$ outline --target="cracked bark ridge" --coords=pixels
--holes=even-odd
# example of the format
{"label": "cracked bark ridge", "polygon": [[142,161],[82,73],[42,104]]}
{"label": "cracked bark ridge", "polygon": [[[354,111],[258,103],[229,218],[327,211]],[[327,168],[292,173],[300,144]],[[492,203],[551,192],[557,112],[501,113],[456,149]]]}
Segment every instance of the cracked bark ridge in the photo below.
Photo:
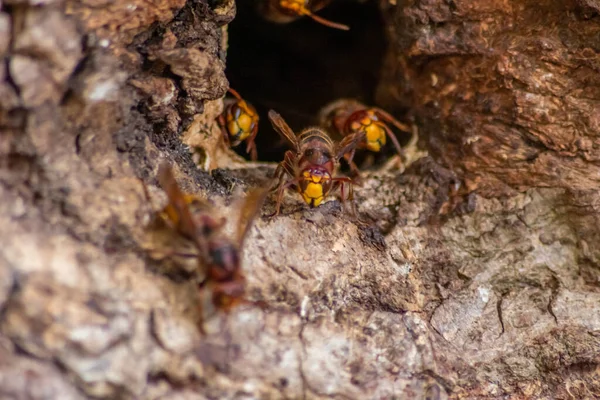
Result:
{"label": "cracked bark ridge", "polygon": [[380,91],[380,100],[397,108],[399,103],[412,109],[420,124],[422,137],[434,158],[462,175],[470,190],[478,189],[478,193],[487,196],[511,193],[533,187],[561,187],[577,192],[595,191],[598,184],[598,158],[600,119],[600,77],[599,5],[597,1],[577,0],[560,1],[500,0],[488,1],[464,0],[451,1],[398,1],[397,7],[384,5],[390,26],[389,35],[394,47],[388,58]]}
{"label": "cracked bark ridge", "polygon": [[[197,331],[197,288],[189,273],[167,269],[178,260],[154,260],[147,244],[160,245],[150,229],[151,213],[164,203],[164,194],[154,186],[156,169],[161,158],[172,160],[178,181],[186,191],[210,197],[219,212],[230,217],[235,211],[226,199],[233,187],[263,184],[272,167],[203,172],[195,166],[186,144],[219,134],[214,119],[220,109],[222,62],[206,62],[206,81],[189,75],[199,73],[189,60],[218,60],[223,54],[221,26],[234,16],[233,2],[177,1],[136,2],[14,1],[0,10],[0,32],[11,32],[11,40],[0,43],[0,99],[1,152],[0,183],[0,398],[202,399],[277,398],[338,399],[445,398],[593,398],[599,396],[600,258],[596,195],[556,188],[530,188],[512,197],[466,202],[465,214],[448,214],[444,224],[430,222],[449,203],[448,188],[456,185],[459,170],[446,169],[430,158],[419,159],[402,174],[383,170],[368,174],[356,194],[361,223],[346,216],[335,200],[309,211],[295,193],[286,194],[281,216],[272,220],[259,219],[249,233],[243,257],[250,298],[268,303],[266,310],[248,306],[206,320],[206,336]],[[443,120],[433,118],[419,121],[434,150],[446,140],[451,152],[458,147],[452,137],[462,132],[457,123],[441,138],[427,129]],[[455,15],[431,2],[410,5],[439,21]],[[595,2],[578,2],[586,18],[595,18]],[[148,184],[154,205],[146,200],[138,176]],[[15,59],[25,66],[12,77]],[[398,34],[406,44],[413,37]],[[419,75],[408,76],[419,86]],[[273,211],[272,200],[264,209]]]}

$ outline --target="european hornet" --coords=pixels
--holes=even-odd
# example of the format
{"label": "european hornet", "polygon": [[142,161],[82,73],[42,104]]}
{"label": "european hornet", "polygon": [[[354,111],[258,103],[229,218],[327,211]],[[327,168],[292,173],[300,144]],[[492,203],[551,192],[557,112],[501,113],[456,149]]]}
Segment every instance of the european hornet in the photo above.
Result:
{"label": "european hornet", "polygon": [[278,23],[288,23],[302,16],[307,16],[311,18],[322,25],[341,30],[350,30],[349,26],[342,24],[330,21],[313,13],[318,11],[330,3],[332,0],[263,0],[259,2],[259,11],[267,20]]}
{"label": "european hornet", "polygon": [[[284,190],[289,188],[296,190],[310,207],[317,207],[331,191],[340,188],[342,203],[347,199],[352,201],[352,186],[353,182],[349,177],[341,176],[337,177],[333,176],[339,165],[339,160],[343,155],[352,151],[361,137],[357,135],[351,135],[344,137],[342,141],[336,144],[332,140],[324,130],[314,127],[306,128],[297,136],[277,112],[270,110],[268,116],[275,130],[293,146],[294,151],[289,150],[285,153],[283,161],[277,166],[274,177],[278,181],[276,211],[269,217],[278,216],[283,197]],[[345,189],[348,184],[348,192],[346,198]]]}
{"label": "european hornet", "polygon": [[[373,152],[379,152],[386,143],[386,136],[390,138],[400,156],[403,157],[403,151],[396,137],[386,123],[390,123],[402,132],[411,132],[410,128],[406,125],[400,122],[388,113],[381,109],[376,107],[369,107],[358,101],[350,99],[341,99],[333,102],[323,108],[319,114],[320,125],[343,136],[354,135],[358,134],[362,137],[355,148],[362,149],[366,149]],[[353,171],[358,174],[358,169],[352,161],[356,149],[351,149],[353,150],[344,156]]]}
{"label": "european hornet", "polygon": [[[226,222],[225,218],[216,219],[209,203],[195,196],[185,194],[180,190],[170,166],[165,163],[160,166],[158,173],[158,180],[161,186],[166,193],[169,201],[163,212],[173,229],[192,243],[196,251],[191,254],[174,254],[184,257],[196,257],[198,261],[198,267],[203,279],[199,284],[201,299],[200,311],[202,316],[207,312],[206,307],[227,312],[238,304],[248,302],[244,299],[245,291],[245,277],[241,268],[241,253],[244,240],[254,219],[268,194],[268,190],[256,189],[250,192],[241,203],[239,215],[236,226],[236,233],[233,240],[222,232]],[[190,206],[195,207],[193,214]]]}
{"label": "european hornet", "polygon": [[229,98],[224,100],[224,112],[219,116],[218,121],[221,127],[225,143],[229,146],[234,147],[238,145],[243,141],[247,142],[246,152],[250,154],[252,161],[256,161],[257,155],[255,140],[258,130],[259,117],[255,108],[241,97],[238,92],[231,88],[227,89],[235,98]]}

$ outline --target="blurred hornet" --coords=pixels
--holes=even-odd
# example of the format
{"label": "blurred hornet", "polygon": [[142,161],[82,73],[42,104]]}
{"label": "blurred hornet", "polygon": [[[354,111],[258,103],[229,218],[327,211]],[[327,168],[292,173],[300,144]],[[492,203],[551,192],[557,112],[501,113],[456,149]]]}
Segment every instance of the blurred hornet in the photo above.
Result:
{"label": "blurred hornet", "polygon": [[[195,257],[202,280],[199,284],[201,302],[200,307],[201,316],[220,310],[228,313],[234,306],[245,302],[245,277],[241,268],[241,253],[244,240],[255,217],[268,194],[268,190],[258,189],[251,191],[241,203],[239,216],[237,221],[235,238],[231,239],[222,232],[226,222],[225,218],[216,219],[214,211],[208,202],[195,196],[187,195],[182,193],[176,181],[171,168],[168,164],[164,164],[159,167],[158,178],[160,185],[167,194],[169,202],[163,212],[172,228],[180,235],[184,237],[192,243],[196,251],[189,254],[173,254],[183,257]],[[195,206],[193,214],[190,206]]]}
{"label": "blurred hornet", "polygon": [[350,30],[349,26],[327,20],[313,13],[323,8],[331,2],[331,0],[259,0],[258,3],[259,12],[269,21],[277,23],[289,23],[303,16],[307,16],[311,18],[315,21],[323,25],[333,28],[343,30]]}
{"label": "blurred hornet", "polygon": [[246,148],[246,152],[250,154],[252,162],[257,160],[257,154],[255,140],[258,130],[259,117],[255,108],[244,100],[235,89],[227,89],[235,98],[229,98],[224,100],[224,112],[219,116],[218,121],[223,133],[224,141],[228,146],[235,147],[245,140],[247,144]]}
{"label": "blurred hornet", "polygon": [[283,198],[284,190],[289,188],[298,192],[310,207],[317,207],[331,191],[340,188],[342,203],[347,199],[352,201],[352,180],[348,177],[333,177],[337,171],[339,159],[345,154],[353,151],[360,137],[359,135],[348,135],[336,145],[324,130],[314,127],[305,129],[297,136],[277,112],[270,110],[268,116],[275,130],[293,146],[294,151],[286,151],[284,159],[277,167],[274,177],[277,181],[277,197],[276,210],[270,217],[278,215]]}
{"label": "blurred hornet", "polygon": [[[396,137],[386,123],[390,123],[395,126],[398,130],[405,132],[411,132],[410,128],[406,125],[398,121],[388,113],[379,108],[373,107],[369,107],[355,100],[349,99],[341,99],[333,102],[323,108],[319,114],[320,125],[343,136],[354,135],[360,134],[361,138],[356,148],[361,149],[366,149],[373,152],[379,152],[386,143],[386,136],[390,138],[394,145],[401,158],[403,154],[402,149]],[[352,161],[356,149],[352,149],[352,151],[343,156],[349,164],[354,173],[358,173],[358,169]]]}

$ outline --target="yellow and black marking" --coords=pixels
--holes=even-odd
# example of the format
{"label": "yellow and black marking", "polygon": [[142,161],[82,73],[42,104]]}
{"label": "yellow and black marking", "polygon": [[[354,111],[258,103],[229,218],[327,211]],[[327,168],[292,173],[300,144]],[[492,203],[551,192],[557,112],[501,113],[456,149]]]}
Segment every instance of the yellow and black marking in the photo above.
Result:
{"label": "yellow and black marking", "polygon": [[359,121],[356,121],[351,124],[351,129],[356,132],[364,132],[365,136],[365,147],[369,150],[375,152],[379,152],[386,143],[386,131],[381,125],[376,116],[370,113]]}
{"label": "yellow and black marking", "polygon": [[232,106],[232,110],[227,113],[227,128],[229,135],[237,141],[242,141],[250,136],[258,120],[257,115],[245,102],[241,101]]}
{"label": "yellow and black marking", "polygon": [[312,174],[308,171],[304,171],[303,176],[305,182],[307,183],[304,189],[300,189],[300,192],[305,202],[311,207],[317,207],[322,201],[325,195],[323,185],[328,178],[321,175],[316,175]]}

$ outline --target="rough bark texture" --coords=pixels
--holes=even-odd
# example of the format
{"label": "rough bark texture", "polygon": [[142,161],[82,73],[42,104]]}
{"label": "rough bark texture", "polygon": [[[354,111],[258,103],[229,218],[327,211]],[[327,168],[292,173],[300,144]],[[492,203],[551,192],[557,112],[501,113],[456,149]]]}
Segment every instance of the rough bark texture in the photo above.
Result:
{"label": "rough bark texture", "polygon": [[[600,8],[595,1],[443,0],[382,2],[391,44],[378,94],[381,106],[410,110],[429,156],[418,159],[403,172],[387,168],[370,172],[356,194],[361,223],[344,214],[337,200],[307,211],[295,195],[286,196],[282,215],[272,220],[259,219],[250,232],[243,255],[251,299],[267,302],[268,309],[242,306],[229,316],[218,314],[206,322],[206,336],[197,329],[197,296],[193,281],[153,252],[161,243],[149,227],[152,214],[166,199],[154,185],[159,161],[170,159],[185,190],[209,197],[228,218],[236,211],[228,202],[234,188],[260,185],[268,179],[273,166],[247,165],[219,143],[216,122],[227,85],[225,74],[225,25],[236,15],[232,0],[82,1],[8,0],[0,8],[0,154],[0,397],[12,399],[230,399],[553,398],[598,398],[600,394],[600,237],[598,233],[598,169]],[[149,183],[154,205],[146,200],[138,177]],[[188,146],[201,147],[195,155]]]}
{"label": "rough bark texture", "polygon": [[463,174],[472,188],[487,196],[509,194],[532,187],[555,187],[584,192],[594,191],[598,184],[600,113],[600,82],[599,69],[600,31],[598,2],[582,0],[548,1],[491,1],[461,0],[457,1],[401,1],[398,7],[388,9],[390,37],[395,46],[389,55],[384,83],[396,83],[395,91],[383,86],[380,101],[392,104],[403,102],[413,110],[427,139],[427,147],[435,158]]}

